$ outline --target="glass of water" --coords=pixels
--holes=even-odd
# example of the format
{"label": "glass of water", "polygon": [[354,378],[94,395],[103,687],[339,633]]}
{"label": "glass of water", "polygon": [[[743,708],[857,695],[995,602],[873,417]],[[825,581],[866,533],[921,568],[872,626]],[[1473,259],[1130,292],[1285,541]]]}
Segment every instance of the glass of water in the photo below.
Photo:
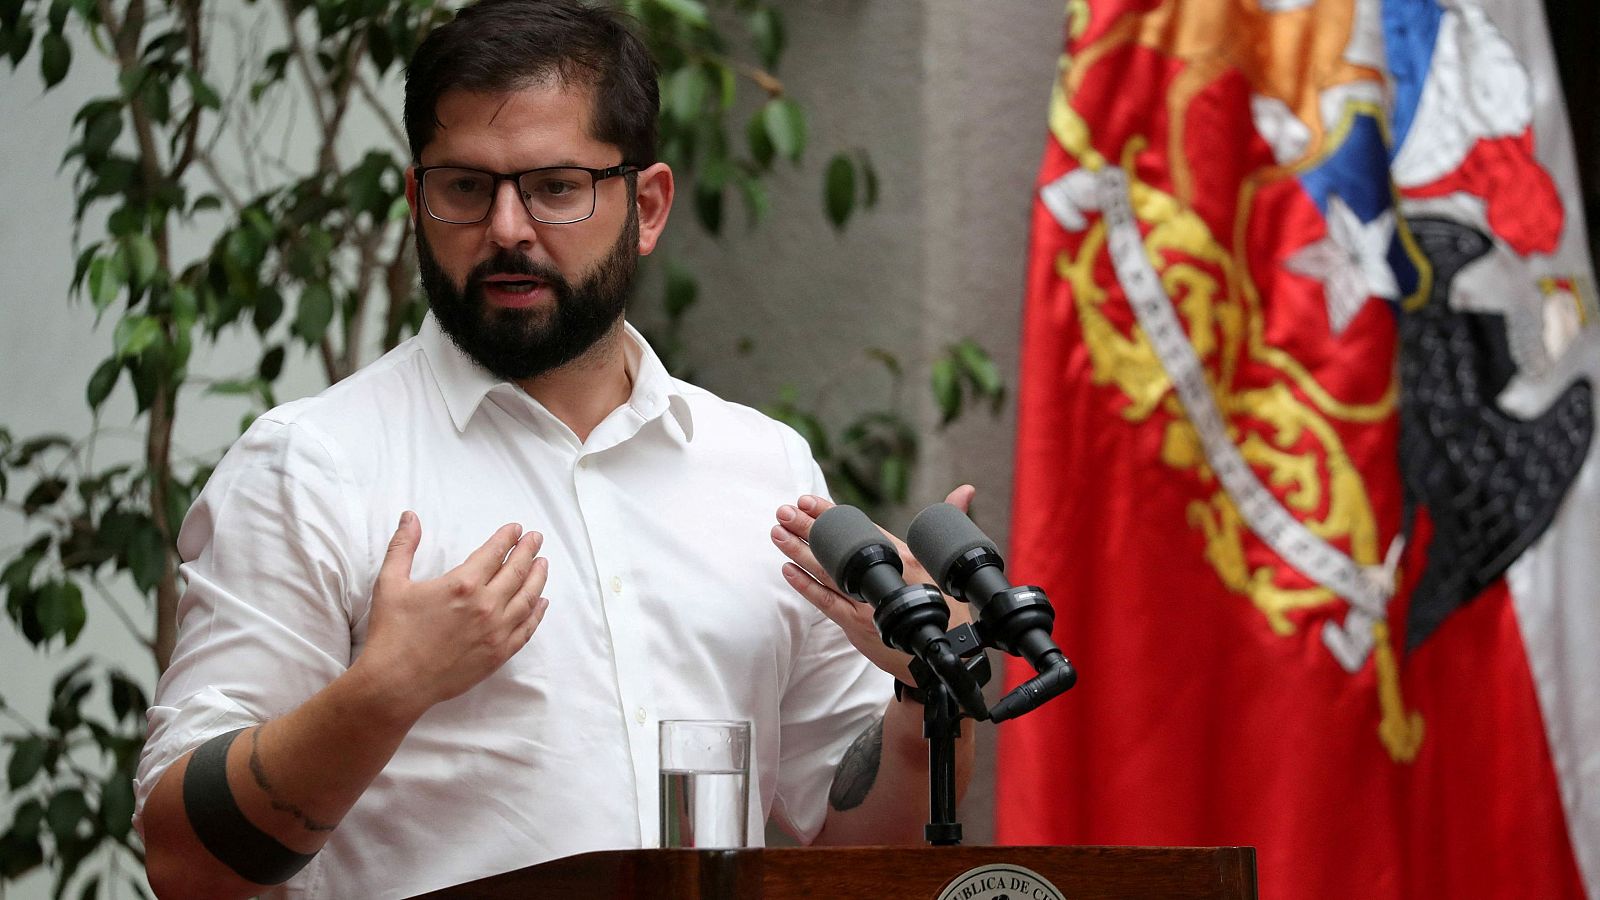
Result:
{"label": "glass of water", "polygon": [[665,848],[740,848],[748,845],[750,722],[729,720],[663,720],[659,726],[660,758],[660,845]]}

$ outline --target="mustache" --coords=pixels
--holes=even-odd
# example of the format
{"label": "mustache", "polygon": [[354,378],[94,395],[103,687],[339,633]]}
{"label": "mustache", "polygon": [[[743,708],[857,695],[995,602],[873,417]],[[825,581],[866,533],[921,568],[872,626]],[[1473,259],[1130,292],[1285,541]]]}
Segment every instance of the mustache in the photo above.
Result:
{"label": "mustache", "polygon": [[533,277],[548,284],[562,286],[566,285],[566,279],[556,268],[550,265],[536,262],[524,254],[502,249],[493,256],[477,265],[470,271],[466,280],[468,288],[480,285],[487,278],[494,275],[517,275]]}

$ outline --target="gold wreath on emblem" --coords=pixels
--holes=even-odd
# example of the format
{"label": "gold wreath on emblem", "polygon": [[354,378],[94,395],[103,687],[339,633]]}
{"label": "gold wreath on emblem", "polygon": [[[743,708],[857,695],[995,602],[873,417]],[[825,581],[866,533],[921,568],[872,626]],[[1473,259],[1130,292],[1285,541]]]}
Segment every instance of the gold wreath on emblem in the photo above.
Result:
{"label": "gold wreath on emblem", "polygon": [[[1336,423],[1371,424],[1390,418],[1396,411],[1398,384],[1393,376],[1383,396],[1369,402],[1347,402],[1333,396],[1290,354],[1265,342],[1262,303],[1244,256],[1246,220],[1254,193],[1269,180],[1293,175],[1288,167],[1257,171],[1241,185],[1230,251],[1219,242],[1185,197],[1193,182],[1181,153],[1181,116],[1171,113],[1175,197],[1139,179],[1133,160],[1147,142],[1136,137],[1120,150],[1120,168],[1127,173],[1129,200],[1143,236],[1143,247],[1200,360],[1233,445],[1300,523],[1363,567],[1382,567],[1384,551],[1366,484],[1343,445]],[[1287,637],[1297,631],[1290,613],[1339,600],[1325,585],[1282,584],[1279,566],[1252,564],[1244,544],[1248,525],[1212,470],[1200,438],[1156,350],[1138,323],[1108,306],[1108,290],[1096,281],[1096,267],[1107,253],[1107,226],[1103,218],[1089,221],[1074,249],[1058,254],[1056,272],[1069,288],[1097,385],[1114,386],[1127,401],[1120,414],[1129,423],[1145,423],[1160,410],[1163,424],[1160,457],[1165,466],[1193,473],[1210,494],[1187,505],[1187,522],[1204,536],[1206,559],[1226,588],[1248,598],[1274,633]],[[1051,134],[1082,168],[1099,170],[1109,163],[1092,145],[1089,125],[1066,101],[1087,66],[1116,44],[1141,38],[1131,18],[1074,58],[1064,54],[1050,112]],[[1420,715],[1404,708],[1397,663],[1384,619],[1371,624],[1381,719],[1377,734],[1392,759],[1414,761],[1424,733]],[[1276,372],[1270,383],[1241,385],[1236,376],[1244,362]],[[1351,107],[1333,133],[1315,137],[1335,147],[1357,109]],[[1200,87],[1181,75],[1175,87],[1191,98]],[[1074,15],[1073,38],[1079,35],[1083,18]],[[1188,70],[1214,77],[1214,66]]]}

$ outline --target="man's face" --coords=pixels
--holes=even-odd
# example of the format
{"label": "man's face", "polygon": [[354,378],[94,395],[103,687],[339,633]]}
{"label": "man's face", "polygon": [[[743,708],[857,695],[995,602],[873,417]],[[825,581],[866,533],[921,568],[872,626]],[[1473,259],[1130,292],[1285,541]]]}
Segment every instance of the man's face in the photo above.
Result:
{"label": "man's face", "polygon": [[[575,360],[613,330],[623,312],[640,251],[639,220],[623,177],[598,182],[594,216],[581,222],[553,225],[534,222],[509,181],[500,182],[489,218],[472,225],[446,224],[419,211],[417,245],[423,285],[440,326],[461,349],[496,376],[514,381],[532,377]],[[543,166],[570,165],[601,169],[621,162],[620,149],[590,137],[592,89],[549,83],[506,94],[445,93],[436,108],[440,128],[422,153],[422,165],[454,165],[496,172],[514,172]],[[407,186],[415,207],[415,183]]]}

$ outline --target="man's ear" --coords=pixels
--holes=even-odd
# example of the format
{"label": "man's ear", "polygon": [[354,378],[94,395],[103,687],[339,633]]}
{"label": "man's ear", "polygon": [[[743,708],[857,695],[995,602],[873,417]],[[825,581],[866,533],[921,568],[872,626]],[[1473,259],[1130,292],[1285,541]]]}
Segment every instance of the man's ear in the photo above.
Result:
{"label": "man's ear", "polygon": [[675,189],[673,174],[668,164],[658,162],[637,173],[635,199],[639,217],[639,235],[638,248],[640,255],[647,255],[652,252],[668,220]]}
{"label": "man's ear", "polygon": [[413,222],[417,221],[418,209],[418,184],[416,174],[417,164],[412,164],[405,169],[405,195]]}

